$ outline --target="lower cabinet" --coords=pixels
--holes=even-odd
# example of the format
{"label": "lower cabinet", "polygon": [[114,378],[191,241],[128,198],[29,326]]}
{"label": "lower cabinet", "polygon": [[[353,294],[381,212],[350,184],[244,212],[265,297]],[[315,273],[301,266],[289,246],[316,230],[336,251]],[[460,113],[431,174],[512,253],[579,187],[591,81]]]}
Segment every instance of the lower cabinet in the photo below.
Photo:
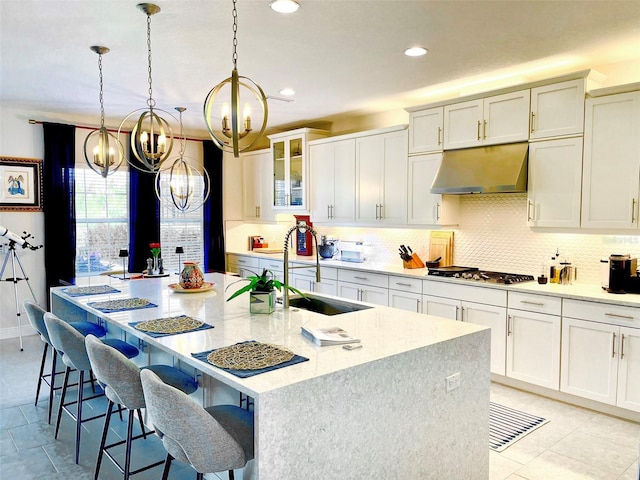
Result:
{"label": "lower cabinet", "polygon": [[261,273],[263,269],[267,269],[273,273],[274,278],[282,282],[284,279],[283,260],[279,260],[259,259],[259,270],[258,274],[262,274]]}
{"label": "lower cabinet", "polygon": [[481,304],[472,302],[461,301],[461,320],[467,322],[490,327],[491,331],[491,349],[490,372],[496,374],[505,375],[505,369],[506,347],[505,343],[506,335],[506,308],[498,306]]}
{"label": "lower cabinet", "polygon": [[338,296],[354,300],[385,306],[389,305],[388,275],[347,269],[338,269]]}
{"label": "lower cabinet", "polygon": [[[310,267],[300,269],[290,270],[290,285],[301,290],[336,296],[338,295],[337,280],[337,269],[330,267],[321,267],[321,281],[317,283],[315,267]],[[293,266],[300,266],[303,264],[293,264]]]}
{"label": "lower cabinet", "polygon": [[422,295],[422,306],[423,308],[422,313],[451,319],[454,320],[459,320],[459,314],[461,306],[460,300],[429,295]]}
{"label": "lower cabinet", "polygon": [[410,278],[398,276],[389,276],[389,295],[388,299],[390,307],[418,313],[422,313],[422,280],[417,278]]}
{"label": "lower cabinet", "polygon": [[239,276],[244,278],[255,274],[260,267],[260,259],[253,257],[231,254],[227,254],[227,271],[238,274]]}
{"label": "lower cabinet", "polygon": [[561,391],[605,403],[640,412],[640,329],[631,328],[569,318],[563,318],[562,332]]}

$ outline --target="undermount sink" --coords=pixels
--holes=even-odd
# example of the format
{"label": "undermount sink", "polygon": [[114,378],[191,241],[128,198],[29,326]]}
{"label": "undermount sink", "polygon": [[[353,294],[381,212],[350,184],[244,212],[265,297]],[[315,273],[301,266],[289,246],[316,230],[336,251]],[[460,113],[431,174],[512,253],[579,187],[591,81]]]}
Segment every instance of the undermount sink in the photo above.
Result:
{"label": "undermount sink", "polygon": [[372,307],[365,305],[357,304],[341,300],[324,298],[311,295],[306,295],[306,298],[294,294],[290,299],[289,303],[291,307],[307,310],[325,315],[335,315],[357,311],[372,308]]}

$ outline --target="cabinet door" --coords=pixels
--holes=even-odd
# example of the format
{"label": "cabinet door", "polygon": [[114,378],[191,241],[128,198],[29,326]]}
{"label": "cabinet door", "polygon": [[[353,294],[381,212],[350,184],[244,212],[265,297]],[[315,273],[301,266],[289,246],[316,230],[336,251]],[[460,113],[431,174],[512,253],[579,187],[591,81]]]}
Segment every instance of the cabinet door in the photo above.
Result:
{"label": "cabinet door", "polygon": [[583,130],[584,116],[585,82],[583,78],[566,82],[538,87],[531,89],[531,120],[529,137],[531,140],[568,135],[581,134]]}
{"label": "cabinet door", "polygon": [[389,306],[395,308],[418,313],[421,313],[421,294],[393,290],[389,290]]}
{"label": "cabinet door", "polygon": [[313,281],[311,278],[299,275],[293,274],[292,273],[290,283],[294,288],[305,291],[313,291]]}
{"label": "cabinet door", "polygon": [[378,135],[365,137],[356,139],[356,220],[360,222],[369,223],[376,223],[380,215],[381,191],[381,185],[384,168],[382,137]]}
{"label": "cabinet door", "polygon": [[462,303],[462,320],[466,322],[473,323],[486,326],[491,328],[491,362],[490,371],[496,374],[505,375],[506,346],[506,308],[463,301]]}
{"label": "cabinet door", "polygon": [[454,320],[458,320],[461,303],[459,300],[428,295],[423,295],[422,300],[423,306],[422,313]]}
{"label": "cabinet door", "polygon": [[442,196],[438,194],[430,194],[430,188],[440,165],[442,158],[442,153],[436,153],[434,154],[419,155],[409,157],[408,176],[408,183],[409,187],[408,196],[408,224],[429,224],[434,225],[438,223],[438,211]]}
{"label": "cabinet door", "polygon": [[638,228],[638,214],[637,207],[639,196],[640,156],[640,92],[629,93],[588,99],[586,105],[583,172],[582,227],[595,228]]}
{"label": "cabinet door", "polygon": [[389,306],[389,291],[387,288],[367,286],[361,288],[360,301],[371,303],[384,306]]}
{"label": "cabinet door", "polygon": [[530,89],[506,94],[485,98],[483,108],[482,143],[486,145],[492,144],[509,143],[528,140],[529,134],[529,123]]}
{"label": "cabinet door", "polygon": [[444,149],[454,149],[479,146],[482,142],[483,99],[444,106]]}
{"label": "cabinet door", "polygon": [[288,193],[287,184],[288,180],[287,176],[289,168],[288,163],[288,154],[287,150],[288,144],[287,139],[283,139],[278,141],[274,141],[271,147],[273,159],[273,177],[274,207],[287,207]]}
{"label": "cabinet door", "polygon": [[338,292],[338,296],[341,297],[357,301],[360,301],[361,294],[361,290],[358,285],[346,282],[340,282],[340,280],[337,284]]}
{"label": "cabinet door", "polygon": [[507,341],[506,376],[555,390],[559,390],[560,372],[560,352],[561,320],[560,316],[514,310],[509,309],[507,320]]}
{"label": "cabinet door", "polygon": [[422,111],[414,112],[410,113],[409,128],[409,154],[435,152],[443,150],[443,106]]}
{"label": "cabinet door", "polygon": [[620,407],[640,412],[640,329],[621,327],[620,332],[619,366],[618,379],[617,404]]}
{"label": "cabinet door", "polygon": [[256,220],[260,218],[261,173],[260,155],[247,154],[242,156],[243,170],[243,203],[244,219],[249,220]]}
{"label": "cabinet door", "polygon": [[288,183],[287,184],[288,196],[287,205],[294,207],[305,207],[305,194],[304,189],[306,181],[306,176],[304,160],[304,150],[306,147],[303,136],[291,138],[287,140],[288,146],[287,150],[289,155],[289,160],[287,176]]}
{"label": "cabinet door", "polygon": [[309,149],[310,157],[310,208],[311,216],[315,222],[331,221],[332,217],[332,208],[334,204],[334,194],[335,164],[334,160],[335,144],[333,143],[312,144]]}
{"label": "cabinet door", "polygon": [[326,279],[322,279],[320,283],[313,281],[313,291],[318,293],[336,296],[338,295],[337,281],[333,280]]}
{"label": "cabinet door", "polygon": [[567,393],[613,405],[616,403],[616,392],[618,363],[617,346],[618,327],[605,324],[574,319],[564,317],[562,321],[561,376],[560,390]]}
{"label": "cabinet door", "polygon": [[384,135],[382,139],[383,157],[383,170],[381,179],[382,185],[382,194],[380,199],[379,220],[385,223],[405,225],[407,221],[407,166],[408,162],[407,143],[407,130]]}
{"label": "cabinet door", "polygon": [[[331,211],[332,221],[337,222],[351,222],[355,219],[356,197],[356,143],[355,139],[349,139],[333,143],[334,153],[335,174],[333,179],[334,187],[334,198]],[[322,188],[323,184],[315,184]]]}
{"label": "cabinet door", "polygon": [[580,227],[581,180],[582,172],[582,137],[536,142],[529,144],[528,201],[528,225],[536,227]]}

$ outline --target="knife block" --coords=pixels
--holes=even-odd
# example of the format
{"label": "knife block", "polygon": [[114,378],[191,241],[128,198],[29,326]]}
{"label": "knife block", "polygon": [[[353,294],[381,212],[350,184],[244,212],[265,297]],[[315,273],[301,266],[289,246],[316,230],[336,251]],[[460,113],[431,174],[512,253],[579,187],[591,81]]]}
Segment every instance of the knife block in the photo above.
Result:
{"label": "knife block", "polygon": [[426,266],[425,265],[416,253],[412,253],[411,260],[407,261],[403,260],[403,267],[406,269],[424,268]]}

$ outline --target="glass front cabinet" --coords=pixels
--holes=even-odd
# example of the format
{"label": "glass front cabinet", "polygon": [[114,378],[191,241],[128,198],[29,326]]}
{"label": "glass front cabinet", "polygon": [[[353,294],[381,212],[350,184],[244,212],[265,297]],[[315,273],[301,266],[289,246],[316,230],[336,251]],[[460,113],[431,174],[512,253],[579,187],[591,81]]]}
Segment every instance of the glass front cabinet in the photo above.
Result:
{"label": "glass front cabinet", "polygon": [[278,134],[268,135],[271,142],[271,150],[273,161],[273,205],[275,210],[289,210],[304,211],[308,210],[308,186],[309,182],[308,175],[308,141],[328,136],[328,131],[307,128],[303,128]]}

